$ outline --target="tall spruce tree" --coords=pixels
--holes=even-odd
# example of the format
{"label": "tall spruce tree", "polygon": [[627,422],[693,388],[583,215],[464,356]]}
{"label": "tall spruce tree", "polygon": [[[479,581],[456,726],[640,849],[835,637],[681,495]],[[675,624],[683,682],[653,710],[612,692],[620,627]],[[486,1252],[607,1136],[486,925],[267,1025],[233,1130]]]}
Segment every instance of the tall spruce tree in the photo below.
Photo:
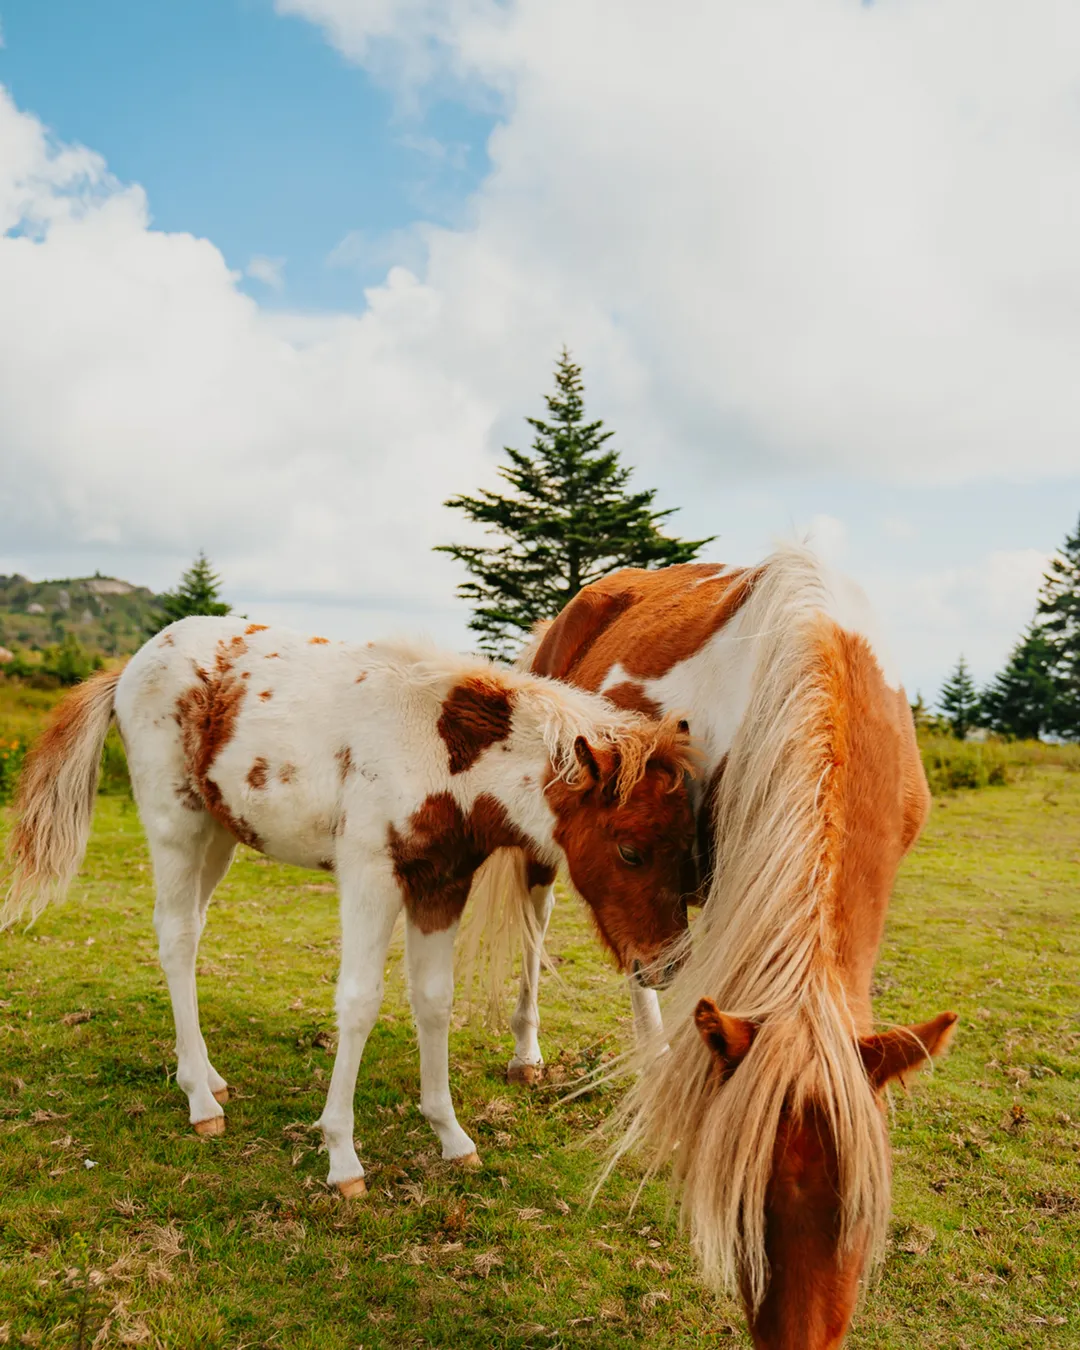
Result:
{"label": "tall spruce tree", "polygon": [[980,701],[980,721],[992,731],[1013,738],[1036,739],[1055,726],[1058,691],[1053,669],[1055,658],[1054,649],[1044,630],[1033,623],[1014,648],[1005,667],[982,693]]}
{"label": "tall spruce tree", "polygon": [[204,552],[200,550],[192,565],[182,576],[179,584],[175,590],[161,594],[157,601],[160,611],[152,628],[157,631],[171,623],[183,618],[196,615],[222,616],[231,613],[231,607],[220,600],[220,578],[214,571]]}
{"label": "tall spruce tree", "polygon": [[1054,707],[1050,730],[1068,739],[1080,739],[1080,521],[1076,531],[1068,536],[1045,576],[1038,603],[1041,626],[1053,651]]}
{"label": "tall spruce tree", "polygon": [[980,704],[977,690],[965,660],[962,654],[955,668],[943,686],[938,702],[955,737],[964,740],[969,729],[977,724]]}
{"label": "tall spruce tree", "polygon": [[513,491],[509,496],[483,490],[476,496],[456,496],[445,503],[506,540],[489,546],[450,544],[436,548],[461,561],[471,576],[457,591],[474,606],[469,627],[478,635],[480,649],[496,657],[508,658],[538,621],[555,616],[583,587],[617,568],[674,564],[692,560],[712,538],[686,541],[664,535],[657,526],[673,512],[652,510],[656,491],[629,491],[630,469],[621,464],[618,452],[607,445],[612,435],[599,420],[586,422],[582,373],[564,348],[555,368],[555,393],[545,397],[549,420],[526,418],[536,433],[531,453],[505,447],[510,462],[498,470]]}

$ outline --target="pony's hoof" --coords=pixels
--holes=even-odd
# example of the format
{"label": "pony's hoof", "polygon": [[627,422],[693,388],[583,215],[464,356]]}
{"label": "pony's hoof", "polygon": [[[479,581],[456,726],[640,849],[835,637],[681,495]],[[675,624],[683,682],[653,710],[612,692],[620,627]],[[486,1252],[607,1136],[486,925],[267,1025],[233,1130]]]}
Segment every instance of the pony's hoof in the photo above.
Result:
{"label": "pony's hoof", "polygon": [[535,1064],[519,1063],[512,1063],[507,1070],[507,1082],[515,1084],[534,1085],[542,1081],[544,1073],[544,1063]]}
{"label": "pony's hoof", "polygon": [[229,1090],[227,1085],[215,1090],[212,1094],[217,1102],[223,1106],[227,1104],[229,1100]]}
{"label": "pony's hoof", "polygon": [[206,1138],[220,1136],[225,1133],[226,1125],[224,1115],[212,1117],[201,1121],[195,1122],[193,1127],[198,1136]]}
{"label": "pony's hoof", "polygon": [[364,1196],[367,1190],[365,1178],[362,1176],[351,1180],[337,1183],[337,1188],[341,1196],[345,1199],[355,1199]]}
{"label": "pony's hoof", "polygon": [[466,1170],[476,1170],[482,1168],[482,1163],[475,1149],[473,1152],[450,1160],[453,1164]]}

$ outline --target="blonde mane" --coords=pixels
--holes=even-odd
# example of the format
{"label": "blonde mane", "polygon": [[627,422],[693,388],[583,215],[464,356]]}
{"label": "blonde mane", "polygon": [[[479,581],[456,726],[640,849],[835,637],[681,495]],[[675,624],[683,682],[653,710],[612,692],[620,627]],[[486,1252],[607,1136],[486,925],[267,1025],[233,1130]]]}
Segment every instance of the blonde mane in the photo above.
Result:
{"label": "blonde mane", "polygon": [[573,749],[577,736],[584,736],[592,745],[617,750],[619,759],[615,793],[623,804],[644,776],[651,759],[663,758],[677,775],[696,772],[698,758],[680,729],[678,713],[654,720],[634,711],[617,707],[602,695],[519,668],[498,668],[483,658],[447,653],[417,640],[396,640],[372,645],[367,655],[370,666],[384,666],[413,688],[430,693],[432,699],[441,700],[448,686],[470,677],[498,683],[513,695],[515,733],[538,737],[548,753],[555,776],[573,785],[581,772]]}
{"label": "blonde mane", "polygon": [[[841,699],[842,659],[835,651],[828,576],[809,550],[789,546],[767,560],[742,613],[741,630],[759,646],[751,699],[731,748],[715,803],[716,865],[707,904],[687,940],[687,958],[670,991],[665,1020],[671,1029],[669,1054],[656,1045],[642,1047],[643,1069],[615,1118],[621,1132],[608,1167],[634,1146],[644,1151],[649,1175],[671,1161],[682,1210],[706,1279],[760,1305],[770,1277],[765,1242],[765,1205],[780,1114],[814,1103],[830,1126],[838,1160],[843,1245],[867,1233],[872,1256],[882,1250],[889,1207],[889,1162],[885,1126],[858,1053],[857,1030],[835,965],[837,872],[844,831],[846,726]],[[704,995],[728,1014],[757,1022],[759,1030],[739,1070],[719,1089],[709,1087],[709,1055],[693,1022],[694,1007]]]}

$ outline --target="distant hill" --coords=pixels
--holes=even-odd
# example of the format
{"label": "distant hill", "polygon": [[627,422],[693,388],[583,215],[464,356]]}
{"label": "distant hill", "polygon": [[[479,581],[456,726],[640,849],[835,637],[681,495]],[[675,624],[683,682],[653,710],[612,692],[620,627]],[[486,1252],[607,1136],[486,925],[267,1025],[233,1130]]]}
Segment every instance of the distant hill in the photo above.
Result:
{"label": "distant hill", "polygon": [[88,651],[109,656],[130,654],[139,648],[153,629],[158,606],[154,592],[119,579],[101,576],[33,582],[20,575],[0,576],[0,646],[15,650],[41,651],[62,641],[66,633],[72,633]]}

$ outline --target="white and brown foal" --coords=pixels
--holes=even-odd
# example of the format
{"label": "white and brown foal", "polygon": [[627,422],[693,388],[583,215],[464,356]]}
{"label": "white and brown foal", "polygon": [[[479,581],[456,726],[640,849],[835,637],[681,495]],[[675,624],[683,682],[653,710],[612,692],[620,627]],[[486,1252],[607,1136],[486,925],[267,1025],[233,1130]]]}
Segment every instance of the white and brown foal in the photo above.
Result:
{"label": "white and brown foal", "polygon": [[284,862],[335,873],[341,896],[342,950],[337,996],[339,1044],[321,1125],[330,1156],[329,1180],[350,1196],[363,1191],[363,1171],[353,1142],[353,1096],[363,1048],[381,1005],[385,956],[396,918],[405,910],[408,977],[421,1057],[421,1107],[450,1159],[475,1162],[475,1145],[457,1122],[449,1090],[447,1038],[453,1000],[453,942],[474,874],[497,848],[522,849],[534,874],[565,865],[624,969],[662,966],[665,947],[686,928],[684,888],[693,827],[686,782],[690,765],[686,724],[621,711],[602,697],[546,679],[403,644],[351,646],[233,619],[189,618],[147,642],[122,672],[98,675],[69,694],[26,762],[11,849],[16,868],[15,906],[64,888],[82,862],[103,740],[114,714],[124,741],[134,793],[149,842],[156,884],[155,924],[175,1017],[179,1084],[188,1096],[191,1123],[204,1136],[223,1132],[227,1082],[211,1063],[199,1024],[195,974],[196,951],[212,893],[228,868],[238,841]]}

